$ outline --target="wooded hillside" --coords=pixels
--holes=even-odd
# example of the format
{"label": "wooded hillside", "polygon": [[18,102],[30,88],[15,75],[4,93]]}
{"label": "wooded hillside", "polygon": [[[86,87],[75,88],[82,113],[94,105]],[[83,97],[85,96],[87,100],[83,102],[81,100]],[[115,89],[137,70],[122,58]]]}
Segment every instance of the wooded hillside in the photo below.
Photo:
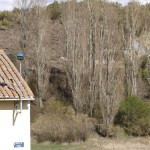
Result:
{"label": "wooded hillside", "polygon": [[[17,0],[16,7],[12,12],[0,12],[0,48],[6,49],[5,51],[13,61],[16,66],[19,65],[15,57],[18,52],[24,53],[26,58],[23,64],[23,76],[28,82],[36,97],[36,102],[32,104],[32,131],[34,136],[41,141],[47,140],[64,142],[65,141],[86,140],[90,132],[96,132],[104,136],[115,136],[123,129],[128,134],[145,136],[150,134],[150,106],[149,102],[150,96],[149,90],[150,84],[150,4],[142,5],[137,2],[130,2],[127,6],[123,6],[117,3],[109,3],[104,1],[94,0],[86,0],[78,3],[74,0],[60,3],[56,2],[47,6],[46,0]],[[114,127],[119,124],[119,128]]]}

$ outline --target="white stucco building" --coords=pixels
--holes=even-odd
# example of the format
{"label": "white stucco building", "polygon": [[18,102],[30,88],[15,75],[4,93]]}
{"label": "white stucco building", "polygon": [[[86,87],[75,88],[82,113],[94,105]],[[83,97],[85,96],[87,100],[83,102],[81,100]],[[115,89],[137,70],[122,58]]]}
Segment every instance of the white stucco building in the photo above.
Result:
{"label": "white stucco building", "polygon": [[0,150],[30,150],[30,100],[34,100],[34,96],[32,92],[25,81],[22,78],[22,111],[20,111],[20,76],[18,71],[10,60],[4,52],[3,50],[0,50]]}

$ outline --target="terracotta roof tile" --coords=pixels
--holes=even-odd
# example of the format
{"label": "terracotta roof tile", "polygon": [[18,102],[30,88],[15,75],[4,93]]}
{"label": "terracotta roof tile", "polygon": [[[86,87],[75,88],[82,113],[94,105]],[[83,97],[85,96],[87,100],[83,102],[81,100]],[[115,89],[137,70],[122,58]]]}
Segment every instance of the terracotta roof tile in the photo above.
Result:
{"label": "terracotta roof tile", "polygon": [[[0,50],[0,100],[5,100],[10,99],[15,100],[13,99],[19,100],[20,96],[20,75],[18,71],[14,65],[4,52],[3,50]],[[34,98],[34,96],[31,90],[23,78],[22,79],[22,100],[33,100]]]}

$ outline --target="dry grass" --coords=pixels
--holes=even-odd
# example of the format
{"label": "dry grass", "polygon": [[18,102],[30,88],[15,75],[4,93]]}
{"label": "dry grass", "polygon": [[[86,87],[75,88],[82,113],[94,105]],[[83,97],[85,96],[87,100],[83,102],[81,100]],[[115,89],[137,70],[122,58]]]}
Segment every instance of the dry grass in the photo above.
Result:
{"label": "dry grass", "polygon": [[92,148],[87,148],[90,146],[87,146],[86,150],[99,150],[97,149],[106,150],[149,150],[150,148],[150,138],[140,138],[142,137],[136,138],[130,137],[115,139],[117,138],[113,139],[111,139],[96,137],[98,138],[89,139],[91,140],[87,142],[87,145],[94,145],[90,147]]}
{"label": "dry grass", "polygon": [[135,138],[131,137],[127,137],[116,139],[118,138],[111,139],[103,138],[96,135],[93,137],[92,137],[88,140],[86,142],[74,143],[66,144],[68,143],[61,144],[57,144],[45,143],[41,144],[33,143],[32,146],[32,150],[67,150],[150,150],[150,137],[141,137]]}

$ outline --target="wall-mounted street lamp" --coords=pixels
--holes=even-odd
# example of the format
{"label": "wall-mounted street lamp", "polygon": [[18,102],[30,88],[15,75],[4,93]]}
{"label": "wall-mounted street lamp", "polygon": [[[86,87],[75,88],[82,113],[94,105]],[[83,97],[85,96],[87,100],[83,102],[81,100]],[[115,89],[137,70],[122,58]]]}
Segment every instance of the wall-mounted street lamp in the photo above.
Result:
{"label": "wall-mounted street lamp", "polygon": [[20,113],[22,113],[22,60],[24,60],[24,54],[17,54],[17,58],[20,62]]}

